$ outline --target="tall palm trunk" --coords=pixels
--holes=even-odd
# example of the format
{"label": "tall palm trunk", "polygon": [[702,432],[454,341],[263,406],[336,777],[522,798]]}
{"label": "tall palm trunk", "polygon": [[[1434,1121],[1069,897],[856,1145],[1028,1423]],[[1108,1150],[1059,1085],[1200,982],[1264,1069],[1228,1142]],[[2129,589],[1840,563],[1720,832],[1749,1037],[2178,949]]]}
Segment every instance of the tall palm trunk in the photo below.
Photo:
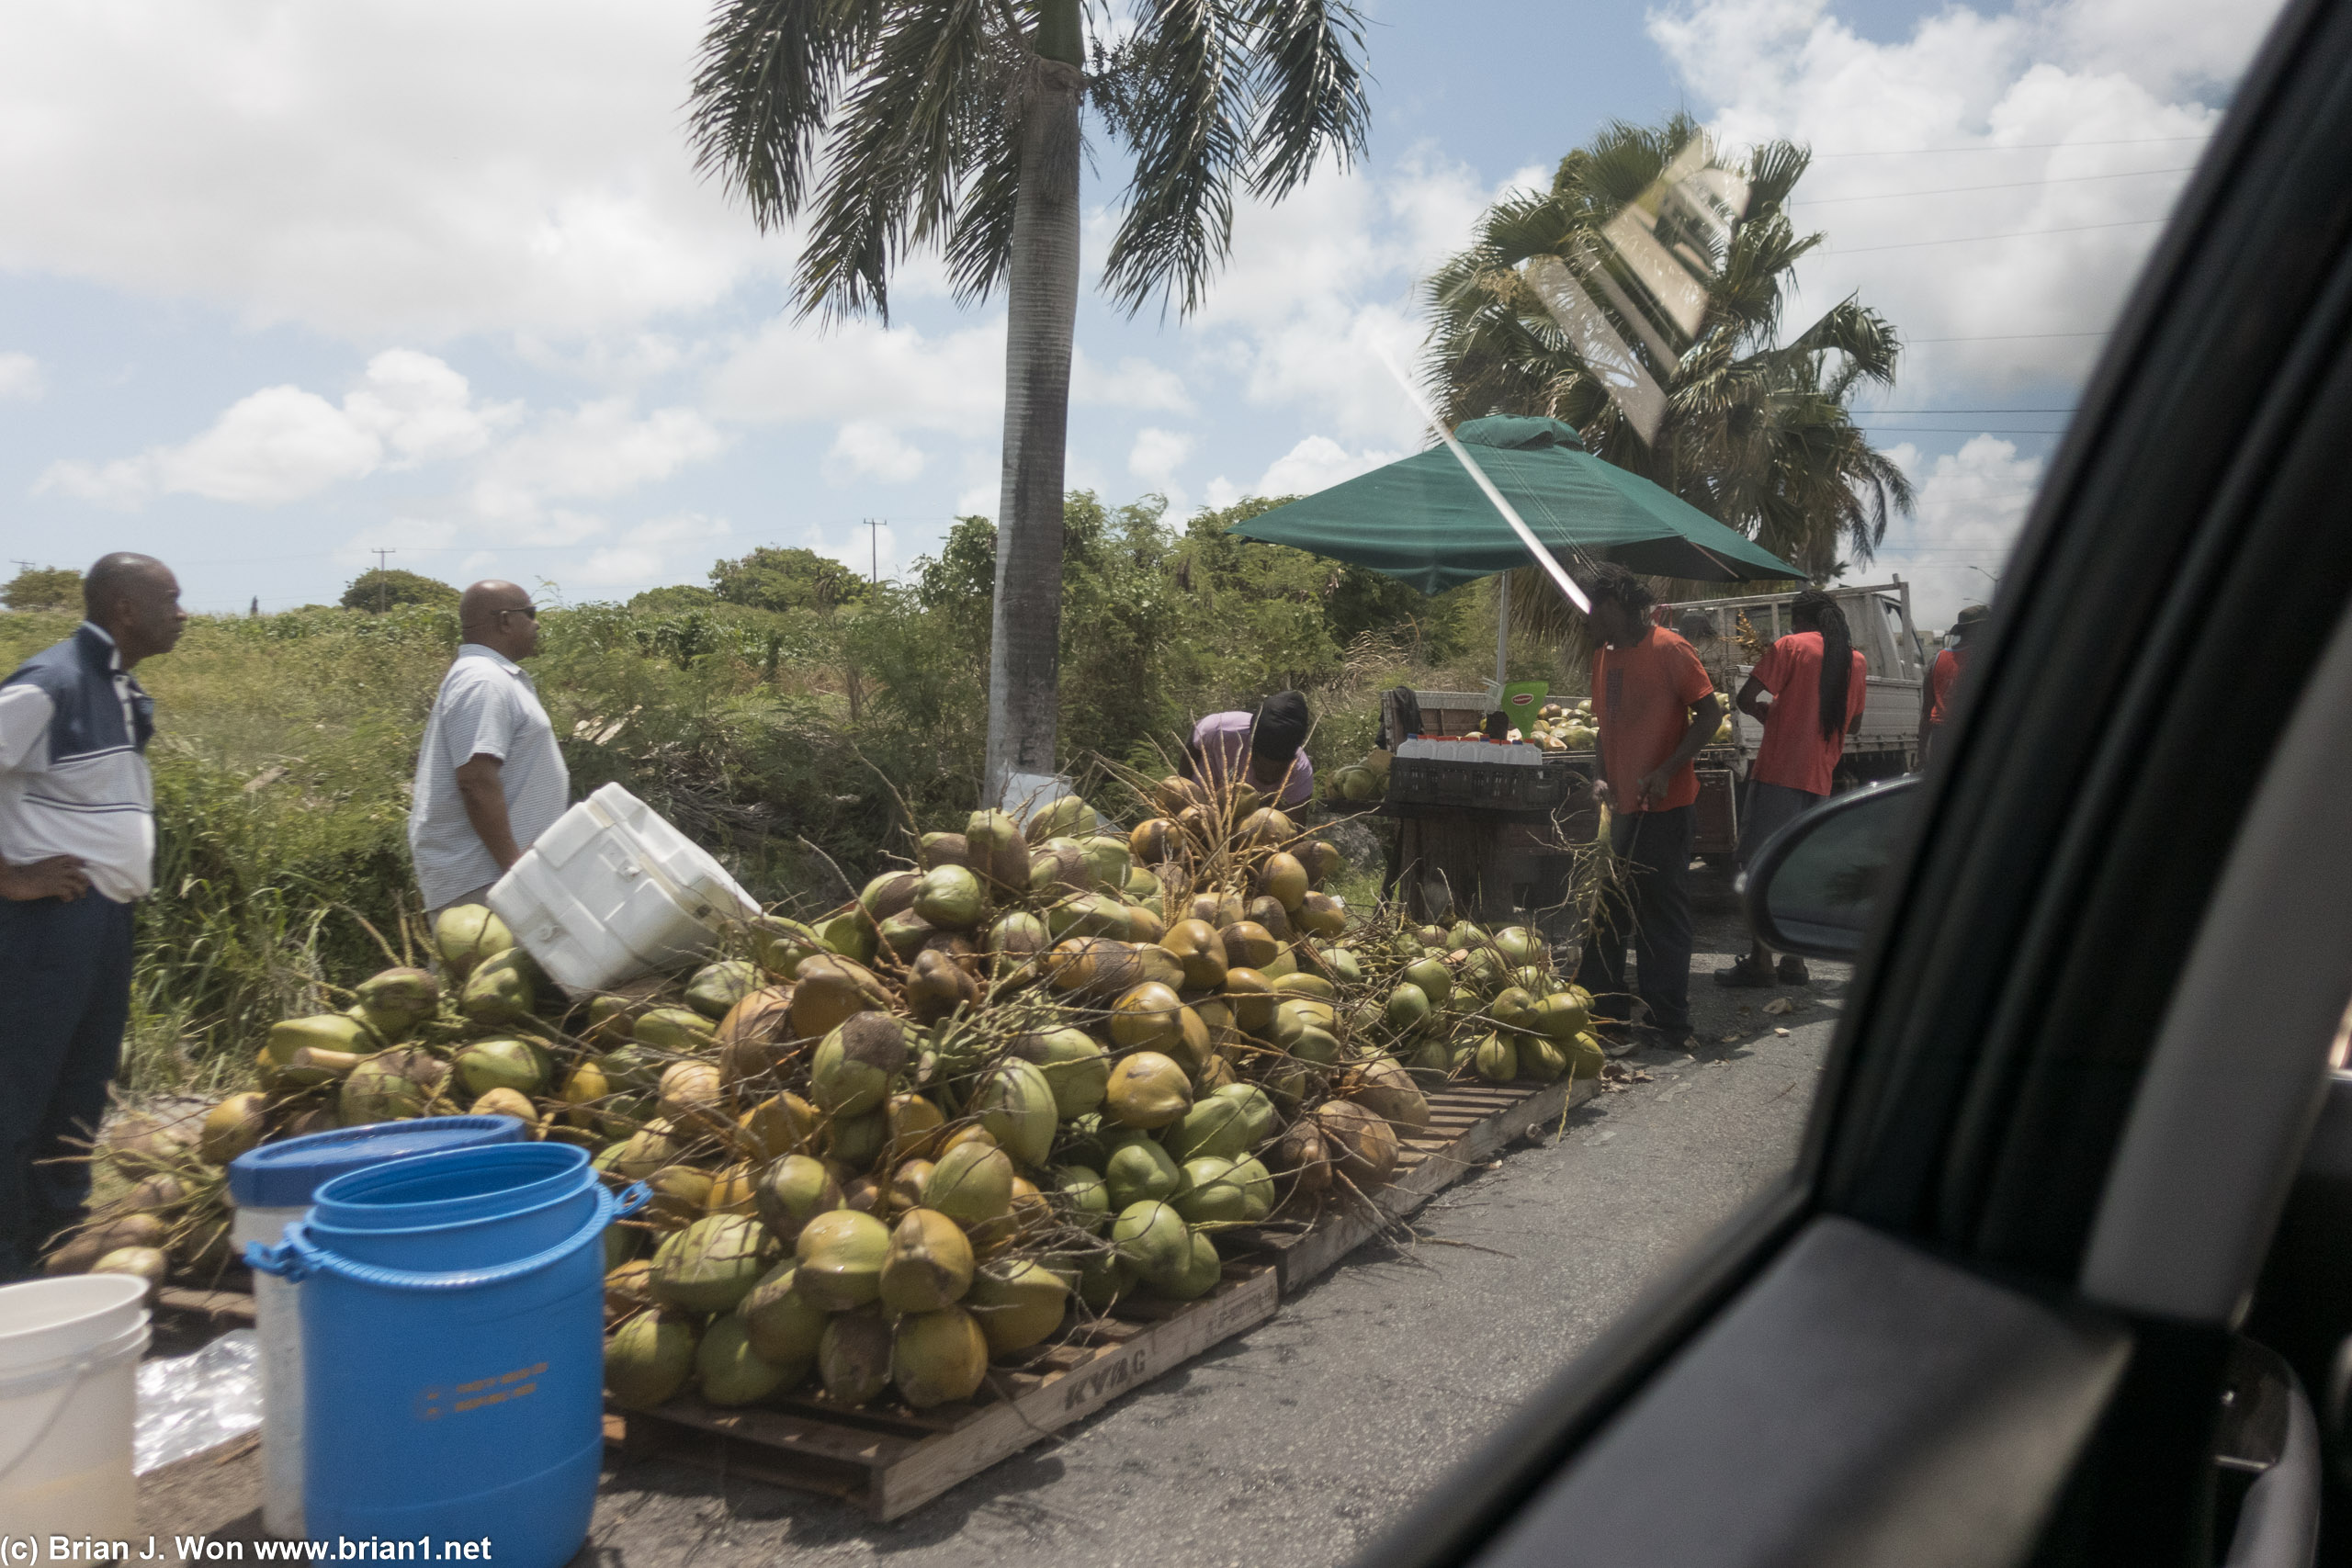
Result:
{"label": "tall palm trunk", "polygon": [[1066,445],[1074,322],[1079,287],[1080,139],[1078,0],[1048,0],[1039,22],[1035,72],[1022,118],[1018,190],[1008,273],[1008,324],[1002,468],[990,660],[986,789],[991,805],[1012,774],[1055,772]]}

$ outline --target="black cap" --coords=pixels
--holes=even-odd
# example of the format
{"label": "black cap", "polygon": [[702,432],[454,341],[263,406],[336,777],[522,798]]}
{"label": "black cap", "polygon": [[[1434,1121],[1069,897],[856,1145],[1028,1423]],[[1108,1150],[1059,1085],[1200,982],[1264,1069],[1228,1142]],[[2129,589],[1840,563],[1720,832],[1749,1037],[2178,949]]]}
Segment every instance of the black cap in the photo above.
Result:
{"label": "black cap", "polygon": [[1250,745],[1251,755],[1272,761],[1286,763],[1297,754],[1311,728],[1311,717],[1305,697],[1295,690],[1278,693],[1265,699],[1257,711]]}
{"label": "black cap", "polygon": [[1982,604],[1972,604],[1960,608],[1952,624],[1954,629],[1958,629],[1972,626],[1989,619],[1989,609]]}

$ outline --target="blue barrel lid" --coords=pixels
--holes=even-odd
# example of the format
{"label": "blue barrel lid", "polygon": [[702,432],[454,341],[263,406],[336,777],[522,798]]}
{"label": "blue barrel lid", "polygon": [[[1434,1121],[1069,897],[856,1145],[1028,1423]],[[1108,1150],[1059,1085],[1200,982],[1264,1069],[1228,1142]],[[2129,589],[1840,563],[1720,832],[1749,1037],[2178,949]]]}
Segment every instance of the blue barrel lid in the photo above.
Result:
{"label": "blue barrel lid", "polygon": [[311,1205],[316,1189],[334,1178],[390,1160],[521,1141],[525,1126],[517,1117],[492,1114],[430,1118],[338,1129],[261,1145],[232,1160],[229,1170],[231,1196],[236,1206],[250,1208],[294,1208]]}

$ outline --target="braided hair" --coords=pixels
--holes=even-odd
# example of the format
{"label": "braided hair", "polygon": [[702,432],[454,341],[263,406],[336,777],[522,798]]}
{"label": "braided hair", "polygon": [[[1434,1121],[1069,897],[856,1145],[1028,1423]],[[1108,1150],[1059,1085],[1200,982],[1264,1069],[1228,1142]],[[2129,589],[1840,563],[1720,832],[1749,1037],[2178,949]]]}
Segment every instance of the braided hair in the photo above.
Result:
{"label": "braided hair", "polygon": [[1816,588],[1802,591],[1791,604],[1792,622],[1798,630],[1816,630],[1822,637],[1823,654],[1818,678],[1818,719],[1825,740],[1836,740],[1844,730],[1852,673],[1852,649],[1850,629],[1841,608],[1829,594]]}

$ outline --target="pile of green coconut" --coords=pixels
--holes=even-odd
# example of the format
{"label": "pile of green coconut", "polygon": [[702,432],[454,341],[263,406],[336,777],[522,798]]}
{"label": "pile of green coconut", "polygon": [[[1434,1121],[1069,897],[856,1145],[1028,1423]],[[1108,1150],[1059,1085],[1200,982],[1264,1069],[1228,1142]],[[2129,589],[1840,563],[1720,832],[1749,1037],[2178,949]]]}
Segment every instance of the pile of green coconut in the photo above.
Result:
{"label": "pile of green coconut", "polygon": [[1250,791],[1171,778],[1128,783],[1143,820],[1122,834],[1084,800],[1066,796],[1030,818],[977,811],[959,830],[922,834],[911,866],[875,877],[854,900],[813,921],[761,916],[699,967],[582,998],[555,988],[487,908],[447,910],[431,933],[434,968],[398,966],[356,986],[345,1010],[283,1021],[257,1046],[255,1087],[214,1105],[194,1128],[130,1122],[99,1150],[129,1188],[58,1255],[56,1267],[164,1274],[221,1265],[220,1167],[264,1140],[336,1127],[460,1112],[513,1114],[537,1137],[584,1145],[609,1182],[647,1184],[650,1203],[607,1234],[607,1393],[625,1407],[654,1406],[691,1391],[714,1405],[800,1398],[844,1407],[893,1399],[920,1409],[974,1398],[993,1366],[1019,1366],[1136,1295],[1180,1302],[1205,1296],[1268,1222],[1304,1221],[1385,1182],[1430,1115],[1425,1091],[1452,1080],[1539,1083],[1601,1070],[1584,993],[1556,978],[1545,945],[1529,931],[1408,925],[1351,911],[1326,888],[1340,856]]}

